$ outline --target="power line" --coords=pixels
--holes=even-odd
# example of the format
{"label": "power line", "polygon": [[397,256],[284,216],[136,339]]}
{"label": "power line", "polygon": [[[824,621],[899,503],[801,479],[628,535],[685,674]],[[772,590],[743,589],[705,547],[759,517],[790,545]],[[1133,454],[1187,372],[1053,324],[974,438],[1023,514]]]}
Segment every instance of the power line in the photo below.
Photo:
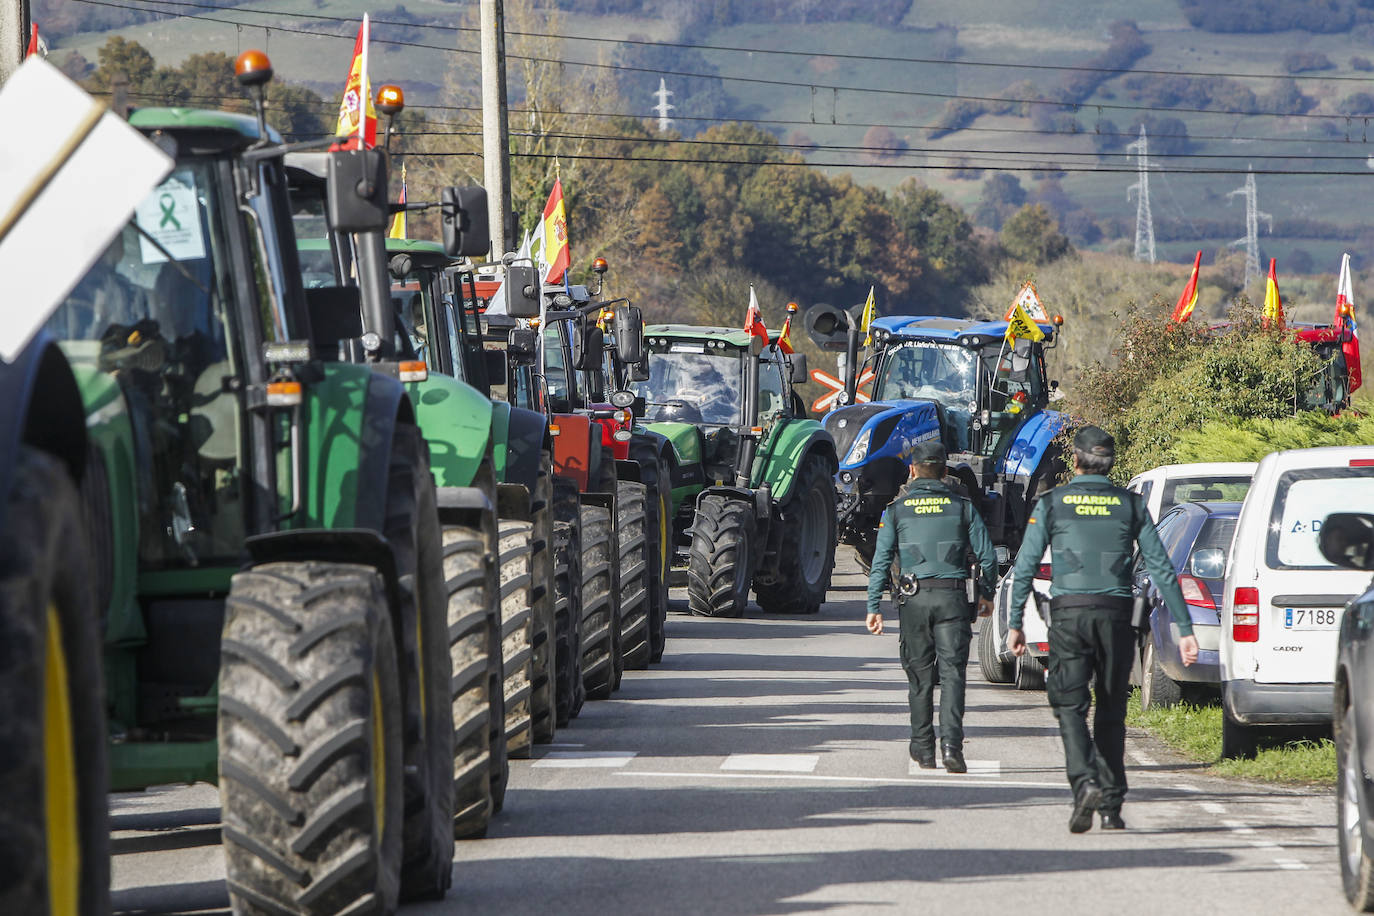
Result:
{"label": "power line", "polygon": [[[1271,112],[1164,106],[1133,105],[1113,102],[1069,102],[1044,99],[966,95],[919,90],[855,86],[671,70],[630,65],[507,54],[507,59],[538,63],[574,66],[603,70],[646,73],[659,76],[675,76],[693,79],[715,80],[798,89],[805,88],[882,95],[1008,104],[1041,105],[1078,111],[1082,109],[1185,113],[1255,117],[1295,117],[1328,120],[1349,120],[1346,115],[1305,112],[1286,114]],[[349,36],[269,25],[241,22],[196,14],[184,14],[185,18],[347,40]],[[477,54],[473,50],[375,38],[376,43],[429,49],[455,53]],[[147,12],[158,11],[105,0],[75,0],[82,3]]]}

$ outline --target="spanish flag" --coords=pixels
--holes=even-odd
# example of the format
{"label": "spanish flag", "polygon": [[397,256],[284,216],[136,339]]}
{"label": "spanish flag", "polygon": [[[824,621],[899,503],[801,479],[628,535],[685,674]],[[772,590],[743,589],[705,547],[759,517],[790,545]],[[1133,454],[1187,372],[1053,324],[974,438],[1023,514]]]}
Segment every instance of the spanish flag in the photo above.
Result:
{"label": "spanish flag", "polygon": [[871,326],[876,317],[876,308],[874,287],[871,286],[863,310],[860,323],[860,331],[866,335],[863,346],[871,346],[872,342]]}
{"label": "spanish flag", "polygon": [[549,266],[543,282],[550,283],[561,282],[570,266],[570,249],[565,205],[561,178],[557,178],[543,212],[544,260]]}
{"label": "spanish flag", "polygon": [[1279,328],[1284,328],[1284,317],[1281,298],[1276,279],[1276,258],[1271,258],[1266,285],[1265,298],[1262,315],[1262,326],[1267,328],[1273,325]]}
{"label": "spanish flag", "polygon": [[1201,251],[1198,250],[1190,278],[1183,291],[1172,314],[1171,322],[1179,323],[1188,321],[1195,306],[1198,297],[1197,286],[1199,274]]}
{"label": "spanish flag", "polygon": [[1023,306],[1018,302],[1014,306],[1012,315],[1008,321],[1008,326],[1004,339],[1009,343],[1022,338],[1032,341],[1041,341],[1046,337],[1045,333],[1030,317]]}
{"label": "spanish flag", "polygon": [[[377,115],[371,93],[367,67],[369,39],[369,18],[365,13],[356,39],[352,60],[340,106],[335,136],[351,141],[356,135],[362,148],[375,147],[377,122]],[[343,143],[344,148],[351,148],[348,143]]]}
{"label": "spanish flag", "polygon": [[[387,238],[405,239],[407,228],[406,210],[402,209],[393,215]],[[407,202],[406,168],[403,163],[401,171],[401,187],[399,203],[403,205]]]}
{"label": "spanish flag", "polygon": [[790,327],[792,319],[798,308],[796,302],[789,302],[787,306],[787,316],[776,343],[783,353],[790,354],[795,352],[790,339]]}

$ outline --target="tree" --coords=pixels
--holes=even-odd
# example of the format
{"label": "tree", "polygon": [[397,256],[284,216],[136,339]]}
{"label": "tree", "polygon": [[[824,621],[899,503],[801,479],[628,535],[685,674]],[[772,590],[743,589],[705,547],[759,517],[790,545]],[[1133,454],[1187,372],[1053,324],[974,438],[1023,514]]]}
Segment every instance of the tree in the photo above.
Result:
{"label": "tree", "polygon": [[1058,225],[1043,204],[1026,204],[1006,221],[999,236],[1001,243],[1011,257],[1033,264],[1047,264],[1074,251],[1067,237],[1060,232]]}
{"label": "tree", "polygon": [[156,68],[155,60],[149,52],[138,43],[119,36],[113,36],[97,50],[97,69],[92,73],[88,84],[89,88],[99,91],[109,91],[115,76],[120,73],[127,79],[131,88],[140,86],[151,78]]}
{"label": "tree", "polygon": [[1025,204],[1027,195],[1018,178],[1008,173],[998,172],[984,182],[979,206],[974,211],[974,221],[995,230],[1000,229],[1005,219],[1018,208]]}
{"label": "tree", "polygon": [[[908,179],[893,192],[889,205],[895,220],[912,249],[920,253],[928,268],[925,274],[925,281],[917,284],[928,292],[945,298],[956,289],[964,289],[987,281],[989,274],[989,257],[973,236],[973,227],[965,213],[951,204],[936,191],[926,186],[916,179]],[[935,284],[939,284],[940,290],[930,289]]]}

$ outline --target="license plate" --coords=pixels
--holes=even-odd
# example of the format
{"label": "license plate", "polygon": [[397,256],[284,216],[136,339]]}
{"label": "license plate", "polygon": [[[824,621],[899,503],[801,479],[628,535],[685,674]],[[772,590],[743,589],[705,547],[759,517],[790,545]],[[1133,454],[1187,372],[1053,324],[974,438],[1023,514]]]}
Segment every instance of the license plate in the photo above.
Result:
{"label": "license plate", "polygon": [[1337,609],[1325,608],[1287,608],[1284,612],[1284,627],[1291,630],[1319,630],[1336,629],[1339,625],[1341,611]]}

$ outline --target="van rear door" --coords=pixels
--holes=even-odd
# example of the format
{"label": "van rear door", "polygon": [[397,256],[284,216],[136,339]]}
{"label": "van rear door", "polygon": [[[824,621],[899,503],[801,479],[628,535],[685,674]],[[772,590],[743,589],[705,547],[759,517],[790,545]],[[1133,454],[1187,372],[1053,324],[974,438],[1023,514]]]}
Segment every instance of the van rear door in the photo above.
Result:
{"label": "van rear door", "polygon": [[1265,533],[1255,540],[1258,557],[1259,638],[1256,647],[1257,683],[1329,683],[1333,679],[1338,631],[1345,604],[1365,589],[1369,573],[1335,567],[1321,557],[1317,541],[1322,524],[1329,513],[1341,511],[1374,512],[1374,448],[1320,449],[1320,454],[1284,453],[1281,457]]}

